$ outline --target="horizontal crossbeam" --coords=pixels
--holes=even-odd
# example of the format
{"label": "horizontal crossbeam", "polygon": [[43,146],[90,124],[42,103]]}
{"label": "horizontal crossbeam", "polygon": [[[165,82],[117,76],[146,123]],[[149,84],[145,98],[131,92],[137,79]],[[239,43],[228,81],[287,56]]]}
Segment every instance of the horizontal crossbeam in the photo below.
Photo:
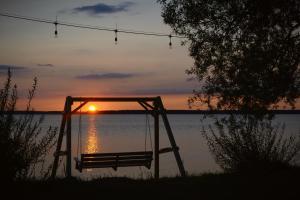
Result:
{"label": "horizontal crossbeam", "polygon": [[99,97],[70,97],[72,102],[81,102],[85,101],[100,102],[141,102],[139,101],[146,102],[152,102],[156,101],[159,97]]}

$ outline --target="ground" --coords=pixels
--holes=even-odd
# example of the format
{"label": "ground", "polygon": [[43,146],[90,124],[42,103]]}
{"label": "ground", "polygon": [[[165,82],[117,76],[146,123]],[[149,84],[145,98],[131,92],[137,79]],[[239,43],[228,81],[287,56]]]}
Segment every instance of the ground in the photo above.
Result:
{"label": "ground", "polygon": [[299,199],[300,195],[299,187],[300,175],[299,171],[295,172],[279,172],[275,174],[256,174],[249,175],[227,174],[205,174],[197,176],[190,176],[186,178],[163,178],[159,180],[135,180],[127,178],[101,178],[88,181],[84,181],[76,179],[64,179],[48,181],[19,181],[11,183],[7,183],[4,188],[2,195],[6,193],[12,198],[21,197],[27,199],[89,199],[87,198],[96,199]]}

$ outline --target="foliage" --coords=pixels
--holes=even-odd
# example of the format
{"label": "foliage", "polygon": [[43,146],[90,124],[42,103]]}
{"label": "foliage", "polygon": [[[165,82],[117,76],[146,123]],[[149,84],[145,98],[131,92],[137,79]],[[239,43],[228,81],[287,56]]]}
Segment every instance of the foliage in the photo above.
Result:
{"label": "foliage", "polygon": [[202,132],[208,143],[209,148],[215,157],[215,159],[222,169],[228,172],[247,173],[268,172],[282,170],[291,168],[297,164],[296,162],[300,155],[300,136],[287,136],[284,125],[273,125],[271,120],[267,118],[261,119],[259,120],[250,115],[244,115],[236,116],[232,115],[226,119],[216,120],[215,129],[209,126],[209,131],[205,131],[204,127]]}
{"label": "foliage", "polygon": [[2,161],[0,167],[0,175],[2,180],[4,179],[11,180],[15,179],[34,178],[37,170],[36,167],[39,163],[42,174],[39,174],[44,177],[48,176],[49,169],[45,171],[44,168],[45,157],[50,149],[56,143],[56,139],[57,129],[50,126],[46,133],[42,132],[41,126],[43,121],[43,116],[37,119],[32,113],[31,103],[35,93],[37,84],[37,80],[35,77],[32,87],[28,93],[28,100],[26,109],[27,113],[23,115],[18,115],[14,114],[18,97],[17,92],[17,85],[12,86],[11,74],[8,70],[8,76],[3,89],[0,90],[0,157]]}
{"label": "foliage", "polygon": [[189,51],[195,62],[193,67],[187,73],[195,76],[203,84],[202,88],[196,91],[194,97],[190,99],[191,103],[201,102],[207,105],[212,109],[237,109],[247,111],[264,111],[273,107],[280,102],[285,102],[293,107],[296,99],[300,96],[300,16],[300,0],[244,0],[240,1],[200,0],[158,0],[163,9],[162,15],[166,24],[170,25],[177,34],[187,37],[190,44]]}

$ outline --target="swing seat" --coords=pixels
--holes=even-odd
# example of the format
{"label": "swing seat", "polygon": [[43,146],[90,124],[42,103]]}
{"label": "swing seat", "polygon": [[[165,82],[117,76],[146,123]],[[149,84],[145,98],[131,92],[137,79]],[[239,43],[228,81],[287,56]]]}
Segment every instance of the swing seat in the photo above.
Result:
{"label": "swing seat", "polygon": [[82,169],[101,168],[112,168],[116,171],[118,167],[126,167],[139,166],[143,166],[149,169],[151,168],[151,163],[153,159],[153,152],[151,151],[142,151],[138,152],[130,152],[108,153],[99,153],[85,154],[81,154],[81,159],[75,158],[76,165],[76,169],[82,172]]}

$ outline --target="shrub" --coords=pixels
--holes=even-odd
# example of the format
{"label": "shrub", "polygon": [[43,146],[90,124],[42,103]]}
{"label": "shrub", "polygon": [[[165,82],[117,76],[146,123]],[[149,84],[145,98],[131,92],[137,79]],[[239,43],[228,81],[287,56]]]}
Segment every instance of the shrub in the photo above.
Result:
{"label": "shrub", "polygon": [[251,115],[242,115],[236,116],[232,115],[228,118],[216,119],[214,130],[210,124],[208,131],[203,127],[202,133],[207,141],[210,150],[214,156],[216,161],[225,172],[244,173],[253,173],[288,169],[295,166],[300,152],[300,136],[288,136],[285,132],[285,126],[279,124],[273,125],[272,120],[268,118],[258,119]]}
{"label": "shrub", "polygon": [[41,125],[43,121],[43,116],[36,118],[32,112],[31,103],[35,93],[37,85],[37,78],[34,79],[32,87],[28,93],[28,99],[26,109],[27,113],[23,115],[17,115],[14,113],[18,97],[17,92],[17,85],[12,86],[11,73],[12,72],[8,71],[8,76],[6,81],[5,81],[3,89],[0,90],[0,157],[2,161],[0,167],[1,180],[10,180],[30,178],[36,177],[37,165],[39,165],[40,169],[39,177],[45,178],[49,175],[50,165],[47,170],[44,167],[45,161],[45,157],[56,142],[57,128],[49,127],[45,134],[42,130]]}

